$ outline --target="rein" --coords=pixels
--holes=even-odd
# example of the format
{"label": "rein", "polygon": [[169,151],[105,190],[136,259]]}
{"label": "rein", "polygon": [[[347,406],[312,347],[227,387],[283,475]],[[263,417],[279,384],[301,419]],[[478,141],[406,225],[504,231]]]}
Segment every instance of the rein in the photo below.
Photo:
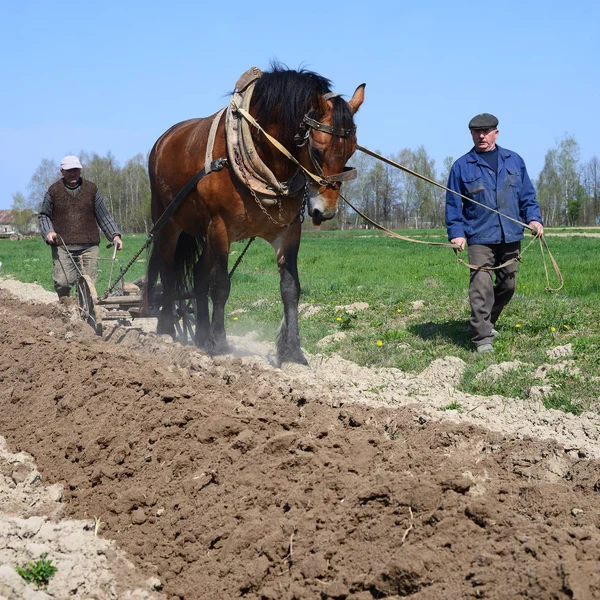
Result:
{"label": "rein", "polygon": [[[376,223],[357,209],[340,193],[343,200],[360,216],[375,227],[390,236],[410,242],[452,248],[458,261],[473,270],[488,271],[496,270],[521,261],[522,256],[535,240],[539,238],[542,257],[547,283],[545,291],[550,293],[559,291],[564,286],[564,279],[556,261],[551,253],[544,235],[536,233],[532,227],[499,211],[452,190],[441,184],[377,153],[357,144],[357,149],[364,153],[442,189],[499,215],[520,225],[534,233],[534,237],[528,245],[520,252],[519,256],[496,267],[483,267],[469,264],[458,256],[459,248],[454,244],[430,242],[423,241],[401,236]],[[558,288],[551,288],[550,286],[544,248],[548,255],[560,284]]]}

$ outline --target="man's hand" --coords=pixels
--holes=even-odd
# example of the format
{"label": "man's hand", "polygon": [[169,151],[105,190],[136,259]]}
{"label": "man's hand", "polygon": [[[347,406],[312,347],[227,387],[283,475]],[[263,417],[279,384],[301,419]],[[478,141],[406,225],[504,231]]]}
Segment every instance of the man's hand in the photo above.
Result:
{"label": "man's hand", "polygon": [[113,243],[115,244],[117,251],[118,251],[122,250],[123,246],[123,244],[122,240],[120,236],[115,236],[113,239]]}
{"label": "man's hand", "polygon": [[463,251],[465,248],[466,243],[466,239],[462,237],[458,237],[450,240],[450,243],[458,247],[459,251]]}
{"label": "man's hand", "polygon": [[541,236],[543,233],[543,225],[540,223],[536,221],[530,221],[528,225],[531,229],[533,235],[537,236]]}
{"label": "man's hand", "polygon": [[52,231],[50,231],[45,238],[47,243],[51,245],[58,245],[58,236],[56,232]]}

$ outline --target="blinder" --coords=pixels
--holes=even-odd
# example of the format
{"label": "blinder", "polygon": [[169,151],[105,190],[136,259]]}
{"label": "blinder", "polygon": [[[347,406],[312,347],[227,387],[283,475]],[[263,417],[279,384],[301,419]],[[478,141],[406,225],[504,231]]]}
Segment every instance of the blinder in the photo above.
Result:
{"label": "blinder", "polygon": [[[345,181],[349,181],[357,178],[357,172],[355,168],[351,167],[344,167],[342,173],[326,176],[324,174],[321,166],[314,156],[310,139],[310,130],[312,129],[340,137],[346,138],[355,135],[357,129],[355,124],[352,128],[342,128],[336,129],[332,126],[320,122],[310,116],[316,112],[312,109],[309,113],[305,114],[299,128],[299,132],[295,135],[295,140],[298,147],[301,147],[308,143],[309,147],[309,154],[313,165],[321,178],[320,184],[327,188],[340,189],[341,184]],[[339,95],[331,91],[323,96],[326,101]]]}
{"label": "blinder", "polygon": [[[356,124],[351,128],[346,129],[342,128],[336,130],[333,126],[326,125],[310,117],[307,113],[303,118],[303,124],[307,124],[309,128],[317,129],[316,130],[341,137],[350,137],[356,134]],[[301,129],[306,129],[302,124]]]}

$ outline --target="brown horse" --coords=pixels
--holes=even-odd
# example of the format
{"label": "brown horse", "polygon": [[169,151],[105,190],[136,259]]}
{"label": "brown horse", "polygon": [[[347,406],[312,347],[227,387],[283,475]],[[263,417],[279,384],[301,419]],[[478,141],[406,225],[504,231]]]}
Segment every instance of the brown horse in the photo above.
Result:
{"label": "brown horse", "polygon": [[[254,69],[253,90],[246,112],[232,102],[225,120],[221,115],[184,121],[173,126],[156,141],[149,158],[149,173],[152,193],[151,208],[155,225],[175,196],[214,157],[223,159],[226,166],[190,183],[192,188],[155,236],[148,267],[145,304],[150,304],[159,274],[162,284],[161,307],[157,331],[174,335],[174,304],[193,288],[196,318],[195,345],[214,355],[228,351],[223,312],[230,292],[228,261],[231,242],[260,236],[274,247],[279,268],[283,315],[277,343],[277,364],[288,362],[307,363],[299,345],[298,304],[300,292],[297,264],[303,214],[306,208],[315,225],[336,215],[341,180],[347,179],[345,165],[356,149],[354,115],[364,100],[364,84],[358,87],[349,103],[331,92],[329,80],[311,71],[287,69],[275,64],[268,73]],[[258,189],[244,171],[234,170],[245,160],[234,145],[228,142],[230,122],[240,132],[243,124],[249,132],[251,151],[272,172],[271,184]],[[242,76],[232,98],[241,98],[236,93],[247,83]],[[209,314],[209,295],[212,302],[212,321]],[[285,148],[281,151],[274,139]]]}

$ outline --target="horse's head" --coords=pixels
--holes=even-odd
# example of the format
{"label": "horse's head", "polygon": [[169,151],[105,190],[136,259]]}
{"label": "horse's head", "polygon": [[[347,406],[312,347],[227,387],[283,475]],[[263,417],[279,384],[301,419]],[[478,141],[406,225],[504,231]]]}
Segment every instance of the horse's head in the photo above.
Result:
{"label": "horse's head", "polygon": [[346,164],[355,151],[357,143],[355,126],[353,116],[364,101],[364,84],[360,84],[355,91],[349,103],[333,93],[315,95],[312,110],[304,117],[298,139],[300,145],[307,149],[303,157],[304,167],[318,177],[308,179],[308,189],[307,208],[314,224],[319,225],[326,220],[332,219],[337,211],[340,187],[343,181],[353,179],[356,175],[355,170],[346,168]]}
{"label": "horse's head", "polygon": [[297,171],[296,158],[307,173],[307,209],[315,225],[332,218],[336,215],[341,182],[355,177],[355,170],[344,170],[345,165],[356,149],[356,129],[353,117],[363,102],[365,84],[359,85],[349,103],[331,91],[331,81],[313,72],[302,69],[298,71],[290,70],[278,64],[274,64],[271,70],[262,74],[256,82],[251,103],[251,112],[258,123],[295,157],[292,161],[260,136],[256,136],[255,140],[259,155],[281,182],[287,182]]}

